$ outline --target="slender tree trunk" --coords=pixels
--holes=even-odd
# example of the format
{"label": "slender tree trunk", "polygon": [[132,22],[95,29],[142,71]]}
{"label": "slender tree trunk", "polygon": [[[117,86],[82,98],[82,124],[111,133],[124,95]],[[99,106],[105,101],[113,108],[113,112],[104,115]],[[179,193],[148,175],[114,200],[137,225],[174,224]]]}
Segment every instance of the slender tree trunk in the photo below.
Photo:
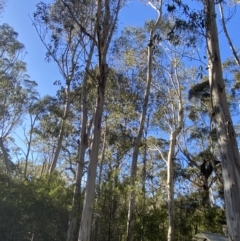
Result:
{"label": "slender tree trunk", "polygon": [[85,197],[81,221],[79,234],[78,241],[90,241],[90,232],[92,216],[92,206],[94,202],[95,184],[97,167],[98,155],[99,146],[101,134],[101,122],[104,102],[104,98],[106,81],[106,70],[107,72],[106,65],[102,67],[102,77],[98,86],[98,94],[95,112],[95,116],[93,130],[93,140],[90,149],[90,161],[87,174],[88,176],[87,180]]}
{"label": "slender tree trunk", "polygon": [[222,1],[220,1],[218,2],[219,6],[219,9],[221,17],[222,27],[223,25],[223,30],[224,32],[228,42],[231,50],[233,54],[236,64],[240,67],[240,60],[238,56],[237,52],[233,45],[232,41],[228,33],[227,26],[226,28],[226,23],[225,19],[224,12],[222,5]]}
{"label": "slender tree trunk", "polygon": [[167,189],[168,207],[168,220],[169,224],[168,231],[168,241],[172,241],[174,237],[174,185],[173,176],[174,164],[173,159],[174,151],[173,146],[175,146],[175,141],[173,136],[171,133],[170,142],[170,148],[168,157],[168,161],[167,166],[168,166],[167,171]]}
{"label": "slender tree trunk", "polygon": [[33,128],[37,119],[38,115],[37,115],[33,118],[34,117],[30,114],[31,127],[30,131],[29,138],[27,145],[27,151],[25,161],[24,176],[26,179],[27,177],[27,175],[28,161],[31,149],[32,142],[33,132]]}
{"label": "slender tree trunk", "polygon": [[176,143],[176,138],[180,131],[179,132],[175,131],[171,133],[170,138],[170,147],[168,155],[167,164],[167,187],[168,207],[168,220],[169,224],[168,233],[168,241],[173,241],[174,239],[174,182],[173,178],[174,166],[174,158]]}
{"label": "slender tree trunk", "polygon": [[88,129],[88,120],[87,97],[87,83],[88,73],[92,59],[93,54],[95,45],[95,43],[92,43],[88,59],[86,66],[84,75],[83,79],[82,94],[82,121],[80,137],[79,152],[77,170],[76,180],[72,204],[72,209],[69,220],[67,235],[67,241],[73,241],[77,240],[78,228],[79,223],[77,221],[77,217],[80,211],[81,186],[81,180],[84,168],[85,154],[86,150],[88,147],[89,132]]}
{"label": "slender tree trunk", "polygon": [[[89,241],[90,239],[91,223],[92,219],[93,207],[95,195],[95,184],[97,171],[97,167],[99,148],[100,141],[101,135],[101,124],[104,104],[105,98],[105,93],[107,78],[108,67],[107,65],[106,58],[108,51],[109,45],[111,41],[116,25],[118,16],[121,6],[121,0],[109,1],[111,0],[97,0],[97,7],[96,20],[98,25],[97,32],[99,74],[98,73],[97,80],[98,85],[97,88],[97,93],[96,106],[94,115],[93,130],[93,134],[92,141],[90,149],[90,160],[88,168],[87,177],[86,190],[81,219],[78,241]],[[115,4],[115,8],[111,8],[111,4]]]}
{"label": "slender tree trunk", "polygon": [[109,180],[113,180],[112,181],[110,184],[110,189],[112,193],[112,196],[111,201],[109,204],[109,211],[110,211],[109,215],[108,228],[109,226],[108,233],[108,239],[106,240],[113,241],[118,240],[117,237],[118,232],[117,227],[118,229],[117,222],[117,218],[116,216],[119,204],[119,198],[115,191],[119,184],[119,176],[120,162],[123,156],[124,155],[120,155],[120,151],[118,150],[117,156],[116,158],[116,162],[113,168],[113,172],[111,174],[109,178]]}
{"label": "slender tree trunk", "polygon": [[81,131],[81,135],[80,148],[77,169],[76,181],[74,191],[73,199],[72,204],[72,208],[69,220],[67,235],[67,241],[76,241],[77,239],[78,229],[79,225],[78,220],[78,216],[80,211],[81,197],[81,180],[84,167],[85,153],[88,146],[88,138],[86,128],[87,130],[87,117],[83,111],[82,127]]}
{"label": "slender tree trunk", "polygon": [[178,114],[178,118],[177,120],[175,129],[171,132],[170,136],[170,140],[168,156],[167,163],[167,186],[168,206],[168,236],[167,240],[169,241],[173,241],[174,239],[174,181],[173,177],[174,171],[174,159],[176,144],[176,140],[182,129],[183,125],[183,108],[182,99],[181,88],[179,80],[176,73],[176,76],[178,84],[178,89],[175,89],[176,93],[176,97],[177,95],[179,99]]}
{"label": "slender tree trunk", "polygon": [[[106,136],[107,138],[107,119],[105,125],[105,130],[103,135],[104,135],[103,139],[102,148],[101,159],[100,157],[99,166],[98,183],[97,194],[96,205],[98,205],[98,200],[101,198],[102,194],[101,190],[102,184],[102,180],[103,174],[102,176],[103,169],[103,165],[105,157],[106,147],[107,141]],[[92,239],[96,240],[101,240],[101,237],[103,236],[100,236],[101,232],[100,218],[97,214],[95,217],[94,224],[95,222],[94,229],[95,238]],[[105,201],[105,198],[104,199]],[[104,207],[103,208],[104,210]]]}
{"label": "slender tree trunk", "polygon": [[[138,133],[134,147],[133,156],[132,156],[131,177],[131,181],[130,185],[132,190],[130,194],[129,203],[128,217],[127,230],[127,240],[130,241],[134,240],[134,233],[135,219],[134,215],[135,211],[136,196],[135,191],[135,185],[137,173],[137,162],[139,151],[139,149],[141,142],[143,131],[146,116],[149,97],[150,92],[151,80],[152,80],[151,76],[151,72],[148,73],[148,78],[146,90],[144,98],[142,114],[140,122],[140,126],[138,132]],[[149,43],[148,50],[148,54],[149,65],[152,65],[152,47]],[[148,68],[148,71],[151,71],[151,68]]]}
{"label": "slender tree trunk", "polygon": [[238,241],[240,238],[240,186],[240,163],[238,145],[237,146],[236,136],[228,105],[223,78],[220,54],[218,38],[218,34],[216,20],[215,5],[214,0],[205,0],[204,2],[206,21],[206,37],[208,56],[209,79],[211,91],[213,112],[212,115],[216,123],[216,127],[218,136],[218,143],[220,152],[222,167],[226,213],[229,237],[231,241]]}
{"label": "slender tree trunk", "polygon": [[45,170],[47,165],[47,161],[45,160],[42,165],[40,176],[41,177],[43,177],[43,174]]}
{"label": "slender tree trunk", "polygon": [[57,146],[54,155],[51,165],[50,169],[50,173],[53,173],[54,169],[55,170],[60,153],[61,149],[62,149],[62,145],[64,134],[67,117],[69,111],[70,105],[70,85],[71,84],[67,83],[65,91],[66,97],[66,102],[63,115],[62,120],[60,131],[57,143]]}
{"label": "slender tree trunk", "polygon": [[147,126],[145,134],[144,143],[144,152],[143,161],[142,178],[142,196],[143,200],[142,209],[142,234],[141,241],[144,241],[145,239],[145,220],[146,206],[145,208],[146,202],[146,170],[147,152],[147,131],[149,124],[149,116],[147,122]]}
{"label": "slender tree trunk", "polygon": [[11,171],[11,159],[10,161],[9,156],[4,145],[3,139],[4,138],[0,137],[0,147],[3,154],[5,164],[6,168],[7,175],[10,175]]}
{"label": "slender tree trunk", "polygon": [[147,77],[147,84],[143,102],[143,106],[139,129],[138,133],[134,147],[132,159],[131,174],[131,178],[130,185],[132,189],[129,199],[128,217],[127,226],[127,240],[129,241],[133,241],[134,239],[134,232],[133,232],[135,224],[135,216],[134,218],[135,208],[136,197],[135,190],[135,185],[137,173],[137,162],[139,151],[139,149],[143,133],[147,110],[149,99],[150,90],[152,79],[152,70],[153,52],[154,42],[153,44],[153,39],[157,24],[158,24],[161,18],[161,11],[158,10],[158,18],[153,28],[150,33],[150,39],[148,45],[148,56]]}

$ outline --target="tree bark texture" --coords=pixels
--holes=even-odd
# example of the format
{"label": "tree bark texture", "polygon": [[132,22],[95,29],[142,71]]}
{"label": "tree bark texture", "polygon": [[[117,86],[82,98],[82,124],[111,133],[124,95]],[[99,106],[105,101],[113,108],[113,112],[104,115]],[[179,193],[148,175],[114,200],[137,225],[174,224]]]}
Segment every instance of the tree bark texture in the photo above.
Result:
{"label": "tree bark texture", "polygon": [[206,35],[209,69],[209,78],[212,100],[212,114],[216,124],[217,134],[222,166],[223,179],[224,183],[224,192],[227,222],[230,241],[235,241],[240,240],[240,173],[240,163],[239,154],[235,131],[233,127],[233,123],[231,118],[224,85],[221,62],[219,46],[218,35],[216,20],[215,5],[214,0],[205,0],[204,4],[206,20]]}

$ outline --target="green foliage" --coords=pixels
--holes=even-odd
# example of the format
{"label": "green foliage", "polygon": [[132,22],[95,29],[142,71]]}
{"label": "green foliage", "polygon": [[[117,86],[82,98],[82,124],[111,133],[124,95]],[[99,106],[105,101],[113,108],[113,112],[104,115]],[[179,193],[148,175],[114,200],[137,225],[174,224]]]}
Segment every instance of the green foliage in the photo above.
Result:
{"label": "green foliage", "polygon": [[[159,24],[154,40],[152,75],[153,81],[148,109],[148,125],[144,127],[145,141],[141,142],[137,169],[138,177],[133,188],[129,188],[132,152],[139,126],[139,118],[142,113],[146,83],[148,34],[155,22],[148,20],[142,28],[127,26],[112,46],[112,52],[108,57],[108,79],[105,98],[104,115],[102,123],[103,130],[100,147],[96,193],[96,199],[93,209],[93,222],[91,226],[92,240],[107,241],[121,241],[126,239],[126,231],[129,191],[136,191],[136,225],[135,230],[136,240],[155,241],[163,241],[167,239],[168,219],[166,189],[167,166],[162,157],[167,157],[169,146],[169,134],[175,127],[178,114],[176,110],[178,105],[175,89],[181,84],[183,105],[187,105],[183,132],[179,136],[177,142],[179,148],[174,157],[175,209],[175,240],[191,240],[196,232],[203,230],[221,233],[221,225],[224,221],[224,211],[218,206],[203,205],[202,192],[197,192],[201,187],[199,168],[203,159],[212,160],[217,158],[216,143],[217,139],[216,130],[211,124],[210,89],[208,78],[204,77],[206,68],[199,67],[200,72],[197,77],[201,79],[200,83],[195,83],[196,69],[189,61],[195,58],[193,49],[201,43],[199,32],[204,31],[205,23],[203,10],[192,10],[180,0],[175,0],[164,5],[166,12]],[[23,55],[24,47],[17,39],[17,34],[8,24],[0,25],[0,128],[9,158],[15,152],[19,162],[13,165],[12,180],[4,174],[4,158],[2,150],[0,155],[0,240],[25,241],[33,239],[39,241],[66,240],[68,219],[73,193],[72,187],[75,180],[77,159],[79,153],[78,144],[82,115],[82,81],[85,71],[87,55],[96,19],[88,17],[87,9],[94,10],[96,1],[54,0],[52,4],[39,3],[34,14],[34,24],[47,48],[46,60],[56,60],[65,83],[71,87],[70,96],[70,111],[64,118],[64,111],[67,95],[60,79],[53,83],[60,87],[55,96],[46,96],[39,100],[36,89],[36,82],[30,80],[26,73],[26,65],[19,56]],[[33,134],[32,144],[34,151],[29,162],[29,170],[26,180],[22,180],[22,171],[25,161],[18,157],[22,147],[16,147],[11,131],[24,122],[23,114],[27,112],[37,117],[36,122],[29,132]],[[99,72],[96,60],[98,56],[94,55],[86,85],[89,134],[93,134],[91,126],[97,93],[96,82]],[[62,119],[66,120],[61,151],[56,172],[50,177],[42,177],[48,170],[59,136]],[[225,63],[225,69],[231,72],[234,83],[230,83],[236,93],[240,89],[240,77],[239,70],[231,59]],[[210,177],[213,193],[223,200],[223,186]],[[189,158],[184,159],[184,154],[179,151],[181,145],[186,145],[186,152],[189,147]],[[79,222],[81,212],[81,204],[74,214]],[[85,172],[88,163],[90,148],[86,152]],[[83,191],[77,198],[78,203],[82,203]],[[189,55],[185,65],[183,58],[184,55]],[[24,136],[29,138],[30,134],[26,131]],[[88,137],[89,145],[92,141],[92,137]],[[74,71],[71,81],[68,79]],[[181,48],[188,50],[181,53]],[[82,186],[84,191],[85,185],[83,181]],[[104,34],[100,29],[98,34]],[[177,61],[180,67],[176,69]],[[96,46],[101,43],[96,41]]]}
{"label": "green foliage", "polygon": [[199,201],[199,193],[193,193],[190,197],[185,197],[181,196],[176,199],[175,208],[176,218],[175,220],[176,232],[175,236],[176,240],[181,240],[185,239],[190,240],[197,232],[205,230],[215,233],[222,233],[221,229],[225,219],[224,215],[225,215],[224,211],[220,208],[216,206],[210,207],[212,206],[207,206],[203,207]]}
{"label": "green foliage", "polygon": [[65,240],[68,220],[69,208],[71,201],[71,190],[65,186],[66,184],[59,175],[55,175],[49,182],[48,178],[35,179],[31,181],[25,181],[10,179],[3,174],[0,174],[0,182],[1,186],[0,195],[0,240],[26,241],[34,237],[34,239],[41,241],[52,240]]}
{"label": "green foliage", "polygon": [[[155,209],[151,209],[143,216],[139,217],[141,222],[139,222],[137,226],[140,230],[136,230],[137,233],[140,234],[144,235],[145,239],[144,240],[150,241],[154,240],[158,241],[162,241],[166,240],[167,236],[167,221],[166,223],[167,217],[167,208],[163,206]],[[144,223],[144,230],[141,230],[141,228]],[[139,236],[139,240],[140,238],[142,236]]]}

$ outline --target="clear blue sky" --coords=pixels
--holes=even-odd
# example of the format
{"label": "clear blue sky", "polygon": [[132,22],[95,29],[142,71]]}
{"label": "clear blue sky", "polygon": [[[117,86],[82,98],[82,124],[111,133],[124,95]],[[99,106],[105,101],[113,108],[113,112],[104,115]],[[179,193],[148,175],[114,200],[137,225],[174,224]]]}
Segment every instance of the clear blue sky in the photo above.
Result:
{"label": "clear blue sky", "polygon": [[[7,0],[6,7],[0,21],[7,23],[13,27],[15,31],[19,33],[18,40],[25,45],[27,53],[25,60],[28,66],[28,73],[34,81],[35,80],[39,85],[39,90],[41,95],[48,94],[55,94],[53,83],[56,80],[61,78],[55,63],[48,63],[44,60],[46,51],[37,34],[33,26],[29,17],[36,9],[35,5],[41,1],[39,0]],[[141,26],[147,19],[156,19],[156,12],[149,6],[137,0],[132,0],[132,3],[125,7],[122,11],[120,17],[120,29],[128,25]],[[238,6],[239,13],[233,18],[229,24],[229,31],[234,43],[240,47],[240,30],[239,26],[240,22],[240,6]],[[230,53],[229,47],[223,35],[221,35],[220,44],[221,42],[222,59],[225,59]],[[43,2],[51,2],[51,0],[46,0]]]}
{"label": "clear blue sky", "polygon": [[[19,33],[18,40],[24,44],[27,52],[27,54],[24,60],[27,64],[28,73],[32,79],[38,83],[41,95],[48,94],[55,94],[55,88],[52,83],[56,80],[61,79],[57,66],[54,62],[48,63],[44,60],[46,51],[37,34],[31,22],[29,15],[31,16],[36,9],[35,5],[41,1],[39,0],[7,0],[6,8],[5,9],[3,15],[0,19],[1,23],[7,23],[14,28],[14,30]],[[156,12],[149,6],[147,6],[140,2],[135,0],[133,3],[125,7],[122,11],[120,18],[120,29],[127,25],[133,25],[135,26],[142,25],[146,19],[156,18]],[[45,0],[46,3],[52,1]]]}

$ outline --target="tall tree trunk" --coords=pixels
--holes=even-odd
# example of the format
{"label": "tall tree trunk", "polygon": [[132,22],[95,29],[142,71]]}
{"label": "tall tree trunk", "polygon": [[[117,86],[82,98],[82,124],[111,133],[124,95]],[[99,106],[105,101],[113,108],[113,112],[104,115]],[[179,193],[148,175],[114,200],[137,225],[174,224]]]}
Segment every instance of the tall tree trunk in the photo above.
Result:
{"label": "tall tree trunk", "polygon": [[168,157],[166,162],[167,164],[167,186],[168,208],[168,235],[167,240],[169,241],[173,241],[174,239],[174,181],[173,177],[174,171],[174,159],[176,144],[177,140],[176,140],[181,131],[183,127],[183,115],[184,113],[183,108],[182,97],[180,81],[178,75],[177,70],[177,66],[175,66],[175,77],[177,82],[177,86],[173,82],[174,77],[171,77],[172,73],[169,73],[170,77],[171,80],[175,90],[174,93],[176,94],[174,95],[178,97],[178,108],[175,110],[174,104],[172,109],[173,113],[178,110],[178,115],[176,120],[174,121],[175,123],[170,135],[170,139]]}
{"label": "tall tree trunk", "polygon": [[141,241],[144,241],[145,239],[145,223],[146,203],[146,170],[147,152],[147,130],[149,126],[149,117],[148,115],[147,125],[146,132],[145,130],[144,147],[143,165],[142,174],[142,196],[143,200],[142,207],[142,230]]}
{"label": "tall tree trunk", "polygon": [[168,229],[168,241],[173,241],[174,236],[174,181],[173,179],[174,163],[173,159],[174,155],[174,150],[176,143],[176,136],[172,133],[171,132],[170,141],[170,146],[167,163],[167,188],[168,208],[168,220],[169,224]]}
{"label": "tall tree trunk", "polygon": [[208,57],[209,79],[211,91],[213,117],[216,123],[217,134],[218,136],[218,143],[220,152],[222,167],[226,213],[229,237],[231,241],[236,241],[240,239],[240,187],[240,163],[239,154],[235,131],[233,125],[226,96],[225,87],[223,78],[220,54],[216,20],[215,5],[214,0],[204,0],[204,4],[206,20],[206,37]]}
{"label": "tall tree trunk", "polygon": [[90,241],[90,232],[92,216],[92,207],[94,202],[95,184],[97,167],[98,155],[99,146],[101,134],[101,123],[104,101],[105,89],[107,73],[106,63],[101,68],[101,76],[99,76],[98,93],[95,114],[93,129],[93,138],[92,143],[90,149],[90,160],[87,174],[88,176],[86,186],[86,190],[84,203],[81,220],[79,235],[78,240],[81,241]]}
{"label": "tall tree trunk", "polygon": [[132,189],[129,199],[128,217],[127,226],[127,240],[129,241],[133,241],[134,239],[134,232],[133,232],[135,224],[135,216],[134,218],[135,208],[136,197],[135,190],[135,185],[137,173],[137,162],[139,151],[139,149],[143,133],[147,110],[149,99],[150,90],[152,79],[152,69],[153,53],[154,41],[153,39],[154,35],[157,25],[160,21],[161,17],[161,10],[156,9],[153,5],[152,5],[158,12],[158,17],[155,24],[150,33],[150,39],[148,45],[148,56],[147,77],[147,84],[143,102],[143,106],[138,133],[135,143],[134,148],[132,159],[131,174],[131,178],[130,185]]}
{"label": "tall tree trunk", "polygon": [[67,117],[68,113],[69,113],[70,103],[70,83],[67,83],[65,90],[66,98],[65,106],[61,124],[60,131],[58,139],[56,148],[53,159],[51,165],[50,169],[50,173],[53,173],[54,169],[55,170],[60,153],[61,149],[62,149],[62,145],[64,134]]}
{"label": "tall tree trunk", "polygon": [[27,142],[27,151],[25,159],[24,177],[27,178],[27,174],[28,162],[31,149],[33,134],[33,129],[36,121],[38,117],[38,115],[37,113],[35,117],[33,117],[30,113],[30,125],[31,127],[29,135],[29,140]]}
{"label": "tall tree trunk", "polygon": [[183,112],[182,105],[179,110],[179,117],[180,119],[178,128],[173,131],[170,136],[170,146],[168,154],[167,165],[168,169],[167,170],[167,186],[168,206],[168,220],[169,224],[168,233],[168,241],[173,241],[174,239],[174,182],[173,178],[174,166],[174,158],[176,143],[176,139],[182,128],[183,120]]}
{"label": "tall tree trunk", "polygon": [[[96,205],[98,205],[99,198],[100,200],[102,196],[101,188],[102,186],[103,170],[103,166],[105,158],[106,147],[107,141],[107,121],[106,119],[105,126],[105,130],[103,134],[102,150],[101,157],[99,163],[99,170],[98,179],[97,183],[98,187],[96,191],[97,193]],[[95,225],[94,226],[94,233],[95,237],[93,237],[93,240],[101,240],[101,230],[100,219],[99,215],[95,215],[95,220],[93,221]],[[107,197],[104,197],[104,201],[105,199]],[[104,207],[103,208],[104,210]]]}
{"label": "tall tree trunk", "polygon": [[84,75],[83,79],[82,94],[82,121],[80,137],[79,150],[76,179],[72,204],[72,210],[70,215],[69,220],[67,235],[67,241],[73,241],[77,240],[78,228],[78,226],[77,217],[80,211],[80,207],[81,187],[81,180],[83,172],[84,167],[85,155],[86,149],[88,148],[88,144],[89,134],[91,126],[88,127],[88,120],[87,97],[87,82],[88,74],[90,67],[94,50],[95,45],[96,44],[92,42],[88,59],[86,66]]}
{"label": "tall tree trunk", "polygon": [[[93,134],[92,141],[90,149],[90,160],[88,168],[87,177],[86,190],[81,219],[78,241],[89,241],[90,239],[91,224],[94,200],[95,186],[97,167],[99,148],[101,133],[101,125],[105,95],[108,68],[106,58],[110,42],[114,31],[116,26],[119,11],[121,7],[121,0],[116,1],[104,0],[106,1],[98,0],[97,3],[97,9],[96,20],[98,25],[97,32],[99,74],[98,73],[97,80],[98,85],[97,88],[97,93],[96,106],[94,115],[93,130]],[[110,13],[111,4],[116,4],[116,8],[115,6]]]}

